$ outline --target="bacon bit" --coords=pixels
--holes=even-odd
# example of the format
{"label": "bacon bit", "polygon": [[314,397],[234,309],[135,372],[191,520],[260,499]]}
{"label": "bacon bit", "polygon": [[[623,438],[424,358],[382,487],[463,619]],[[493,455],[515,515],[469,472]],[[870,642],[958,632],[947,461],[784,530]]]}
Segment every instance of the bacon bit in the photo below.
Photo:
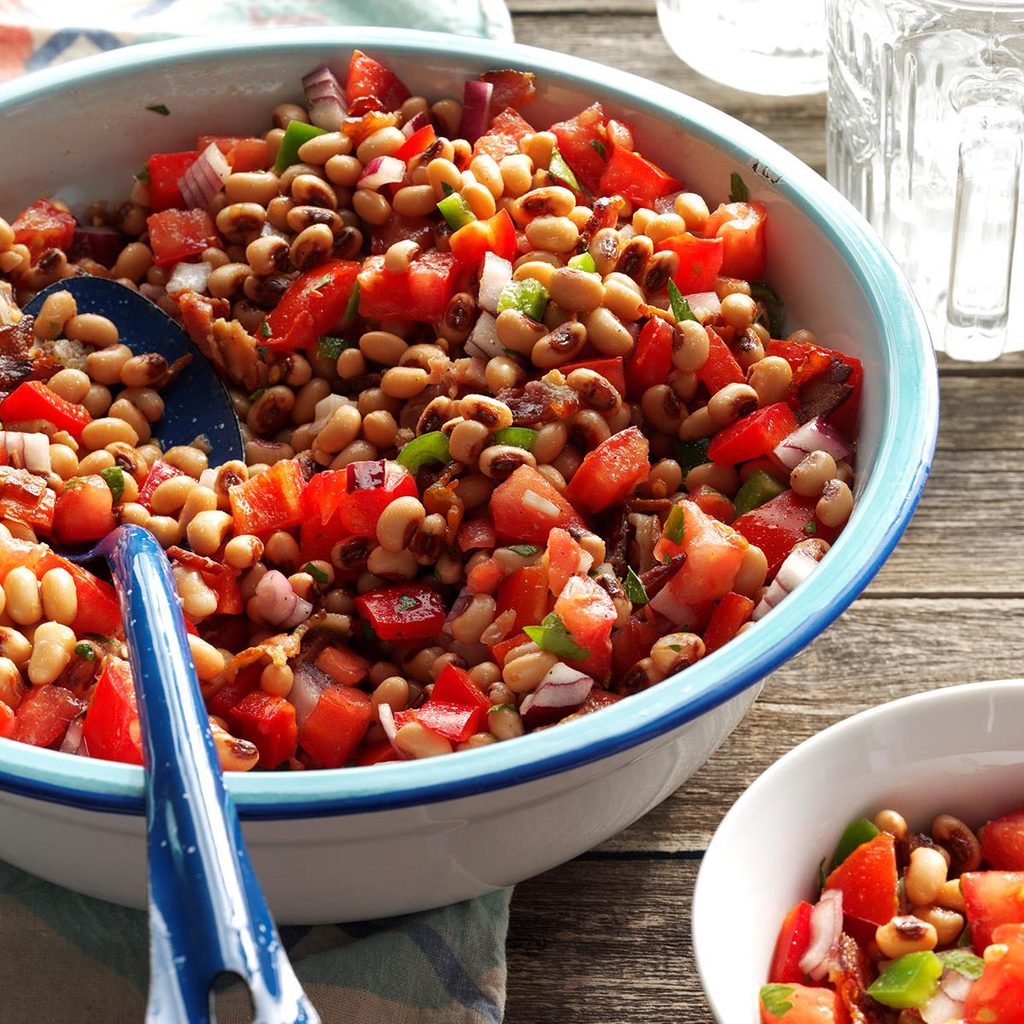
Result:
{"label": "bacon bit", "polygon": [[514,425],[527,427],[569,418],[579,410],[580,403],[578,394],[567,386],[555,385],[541,381],[531,381],[522,387],[507,388],[498,393],[497,399],[508,405],[512,412]]}
{"label": "bacon bit", "polygon": [[225,564],[187,550],[175,545],[168,548],[166,553],[171,560],[177,562],[185,568],[193,569],[201,573],[205,576],[220,576],[228,571],[228,566]]}
{"label": "bacon bit", "polygon": [[268,658],[270,662],[280,667],[285,665],[289,659],[296,657],[300,653],[302,635],[306,632],[300,628],[289,634],[277,634],[266,639],[259,644],[248,648],[236,654],[226,666],[223,679],[225,683],[232,681],[242,670],[264,658]]}
{"label": "bacon bit", "polygon": [[225,300],[209,298],[187,290],[177,298],[186,331],[203,354],[219,369],[250,393],[267,385],[268,364],[259,356],[257,340],[247,333],[237,321],[228,321],[225,317],[230,315],[230,304]]}
{"label": "bacon bit", "polygon": [[686,557],[685,552],[672,557],[668,563],[658,565],[641,574],[640,578],[649,599],[655,597],[681,566]]}
{"label": "bacon bit", "polygon": [[379,101],[371,97],[358,97],[349,107],[350,116],[345,119],[341,126],[341,133],[351,139],[355,148],[371,134],[386,127],[398,127],[400,120],[398,113],[386,113],[381,111]]}
{"label": "bacon bit", "polygon": [[446,521],[448,544],[454,543],[456,535],[464,517],[465,507],[463,502],[456,492],[458,480],[448,480],[443,474],[439,479],[424,490],[422,501],[428,515],[436,513],[442,515]]}
{"label": "bacon bit", "polygon": [[837,408],[853,394],[854,388],[846,383],[852,372],[852,366],[835,357],[813,352],[798,371],[791,385],[790,393],[796,395],[799,405],[795,413],[798,423],[804,423],[818,416],[826,417]]}
{"label": "bacon bit", "polygon": [[580,253],[586,249],[597,232],[603,229],[616,226],[619,215],[625,205],[625,200],[619,195],[597,198],[592,206],[593,213],[581,233],[577,249]]}
{"label": "bacon bit", "polygon": [[867,995],[868,975],[867,959],[857,942],[850,936],[843,932],[831,958],[829,969],[829,983],[835,989],[846,1008],[851,1024],[884,1024],[883,1018],[878,1014],[874,1001]]}
{"label": "bacon bit", "polygon": [[55,359],[42,353],[36,346],[32,316],[25,316],[17,323],[0,327],[0,399],[4,398],[27,380],[46,381],[62,367]]}
{"label": "bacon bit", "polygon": [[531,102],[536,96],[535,73],[513,69],[491,70],[479,75],[478,80],[493,85],[493,90],[490,101],[490,113],[492,117],[509,107],[516,109]]}

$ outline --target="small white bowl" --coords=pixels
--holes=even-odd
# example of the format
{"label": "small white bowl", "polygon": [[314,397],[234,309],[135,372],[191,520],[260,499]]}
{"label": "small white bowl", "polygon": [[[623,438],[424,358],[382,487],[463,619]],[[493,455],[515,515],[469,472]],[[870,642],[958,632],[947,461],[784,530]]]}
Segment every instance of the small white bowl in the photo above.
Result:
{"label": "small white bowl", "polygon": [[1024,796],[1024,680],[962,685],[913,696],[852,716],[796,747],[760,776],[727,813],[707,850],[697,881],[693,904],[692,941],[705,993],[717,1020],[725,1024],[758,1024],[757,993],[767,976],[776,937],[785,913],[801,899],[814,899],[818,865],[831,854],[846,823],[859,816],[872,817],[884,807],[902,812],[913,829],[926,827],[937,813],[949,812],[974,825],[1019,807]]}

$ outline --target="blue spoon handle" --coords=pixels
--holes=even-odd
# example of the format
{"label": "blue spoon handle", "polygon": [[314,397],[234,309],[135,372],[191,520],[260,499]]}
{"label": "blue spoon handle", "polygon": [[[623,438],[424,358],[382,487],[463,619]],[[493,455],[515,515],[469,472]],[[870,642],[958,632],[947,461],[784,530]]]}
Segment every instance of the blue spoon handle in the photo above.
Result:
{"label": "blue spoon handle", "polygon": [[194,668],[169,562],[155,538],[140,527],[123,525],[94,550],[108,559],[117,587],[135,681],[146,761],[151,951],[151,976],[147,1024],[204,1024],[212,1020],[210,986],[221,973],[237,974],[249,988],[258,1024],[319,1024],[319,1019],[294,974],[261,891],[245,847],[236,810],[223,782]]}

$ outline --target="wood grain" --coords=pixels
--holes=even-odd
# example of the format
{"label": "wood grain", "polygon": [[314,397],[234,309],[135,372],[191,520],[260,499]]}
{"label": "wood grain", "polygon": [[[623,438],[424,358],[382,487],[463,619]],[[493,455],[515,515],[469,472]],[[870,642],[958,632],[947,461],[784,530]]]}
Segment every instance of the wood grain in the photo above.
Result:
{"label": "wood grain", "polygon": [[[993,363],[970,365],[939,358],[942,420],[935,463],[921,506],[904,538],[865,594],[821,637],[772,676],[747,719],[688,784],[636,824],[583,857],[518,887],[513,899],[509,947],[508,1024],[634,1024],[710,1024],[690,950],[689,907],[699,859],[719,821],[740,793],[779,756],[826,726],[865,708],[918,691],[956,683],[1017,676],[1020,672],[1020,624],[1024,617],[1024,554],[1020,545],[1024,476],[1017,469],[1024,454],[1024,352]],[[734,92],[702,78],[677,59],[660,36],[652,0],[510,0],[518,40],[587,57],[660,81],[712,104],[757,127],[821,171],[824,163],[824,99],[780,100]]]}

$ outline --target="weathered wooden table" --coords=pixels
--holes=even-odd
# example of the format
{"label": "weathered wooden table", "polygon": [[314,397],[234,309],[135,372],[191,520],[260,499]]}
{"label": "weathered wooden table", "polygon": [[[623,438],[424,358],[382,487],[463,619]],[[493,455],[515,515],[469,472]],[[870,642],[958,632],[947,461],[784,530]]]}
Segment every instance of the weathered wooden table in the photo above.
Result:
{"label": "weathered wooden table", "polygon": [[[750,715],[708,764],[680,791],[625,832],[577,860],[518,887],[513,900],[509,949],[508,1024],[708,1024],[712,1019],[701,992],[690,944],[689,911],[701,855],[721,818],[744,789],[784,752],[821,729],[866,707],[932,687],[1018,675],[1024,603],[1024,550],[1021,546],[1024,475],[1018,472],[1024,444],[1024,359],[1018,354],[993,365],[941,364],[942,423],[936,460],[923,502],[901,544],[865,594],[814,644],[773,675]],[[511,0],[518,41],[560,50],[641,74],[709,102],[764,132],[823,173],[825,148],[823,98],[779,100],[739,93],[705,80],[678,61],[660,36],[652,0]],[[751,842],[771,842],[771,836],[753,837]],[[765,924],[736,922],[737,929]]]}

